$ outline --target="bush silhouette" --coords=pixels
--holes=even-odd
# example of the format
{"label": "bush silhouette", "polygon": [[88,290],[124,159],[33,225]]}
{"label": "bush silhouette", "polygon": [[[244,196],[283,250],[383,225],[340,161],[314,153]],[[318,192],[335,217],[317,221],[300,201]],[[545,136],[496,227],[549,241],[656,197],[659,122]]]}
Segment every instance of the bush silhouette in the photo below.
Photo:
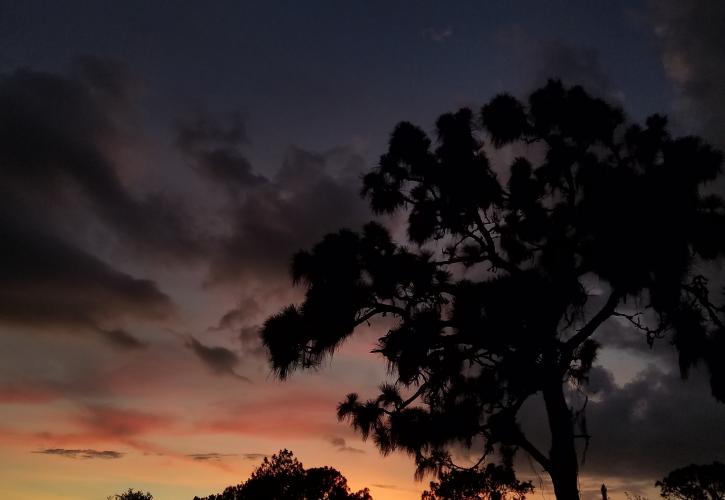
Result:
{"label": "bush silhouette", "polygon": [[[435,142],[421,129],[405,121],[396,126],[378,166],[364,176],[362,192],[378,215],[402,213],[407,219],[407,241],[395,242],[382,224],[368,223],[360,233],[343,229],[293,257],[292,280],[307,290],[303,304],[289,306],[267,320],[261,333],[273,368],[282,379],[296,369],[316,367],[359,327],[381,316],[393,321],[393,327],[380,338],[375,352],[385,359],[396,381],[380,386],[379,395],[366,401],[352,393],[339,405],[338,414],[386,454],[401,449],[416,459],[418,476],[435,471],[443,480],[456,470],[449,451],[452,445],[476,446],[481,454],[480,474],[490,462],[511,470],[515,452],[523,450],[550,475],[558,500],[578,500],[578,460],[575,438],[588,436],[582,415],[567,398],[571,389],[585,384],[600,345],[608,341],[597,334],[605,322],[616,316],[650,344],[665,337],[677,348],[682,376],[698,361],[709,370],[713,396],[725,401],[723,309],[713,301],[711,286],[700,270],[721,259],[725,250],[725,204],[719,196],[705,194],[705,186],[719,176],[723,156],[698,137],[671,137],[664,116],[649,116],[644,126],[627,123],[623,111],[589,95],[584,89],[552,81],[531,94],[526,104],[508,95],[498,95],[476,113],[466,108],[437,119]],[[542,394],[551,441],[550,450],[541,450],[523,433],[517,417],[522,404],[535,394]],[[494,171],[484,146],[510,146],[528,153]]]}
{"label": "bush silhouette", "polygon": [[153,500],[153,495],[148,492],[144,493],[140,491],[134,491],[133,489],[129,488],[126,492],[109,496],[106,500]]}
{"label": "bush silhouette", "polygon": [[261,465],[255,470],[247,481],[238,485],[228,487],[221,493],[201,498],[195,496],[193,500],[372,500],[367,488],[356,492],[351,492],[346,479],[335,468],[327,467],[305,469],[289,450],[284,449],[269,459],[265,457]]}
{"label": "bush silhouette", "polygon": [[521,500],[525,498],[525,494],[532,492],[534,488],[530,482],[521,482],[517,480],[510,467],[504,467],[490,463],[484,468],[462,469],[454,469],[443,472],[440,477],[438,482],[430,482],[430,490],[423,493],[422,500],[501,500],[505,498],[512,500]]}

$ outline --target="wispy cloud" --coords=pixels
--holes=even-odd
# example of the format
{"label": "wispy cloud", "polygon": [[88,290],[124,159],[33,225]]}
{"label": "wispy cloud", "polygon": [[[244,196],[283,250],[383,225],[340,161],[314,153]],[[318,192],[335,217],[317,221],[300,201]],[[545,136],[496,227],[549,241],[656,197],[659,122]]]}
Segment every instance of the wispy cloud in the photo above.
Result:
{"label": "wispy cloud", "polygon": [[194,460],[201,461],[217,461],[221,460],[226,457],[230,457],[237,456],[234,454],[225,454],[213,452],[209,453],[198,453],[186,455]]}
{"label": "wispy cloud", "polygon": [[329,441],[337,450],[337,451],[362,454],[366,452],[361,449],[349,446],[348,445],[345,439],[341,437],[336,436],[330,438]]}
{"label": "wispy cloud", "polygon": [[240,360],[238,355],[232,351],[226,348],[218,346],[206,346],[193,337],[190,337],[186,345],[190,349],[194,352],[197,356],[214,374],[221,375],[230,375],[246,382],[252,382],[248,377],[238,374],[235,370]]}
{"label": "wispy cloud", "polygon": [[450,25],[442,28],[428,28],[424,30],[424,36],[429,39],[436,43],[443,43],[453,36],[454,32]]}
{"label": "wispy cloud", "polygon": [[105,450],[101,451],[92,449],[77,449],[55,448],[49,448],[31,452],[34,453],[59,456],[74,459],[118,459],[124,456],[124,453],[111,450]]}

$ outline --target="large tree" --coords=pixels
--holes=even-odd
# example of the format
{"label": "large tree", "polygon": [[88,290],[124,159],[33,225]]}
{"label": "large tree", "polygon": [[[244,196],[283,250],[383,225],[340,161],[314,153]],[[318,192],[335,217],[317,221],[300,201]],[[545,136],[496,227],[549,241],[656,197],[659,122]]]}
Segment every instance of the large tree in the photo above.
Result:
{"label": "large tree", "polygon": [[[364,176],[363,192],[377,214],[405,214],[408,241],[396,242],[382,225],[370,222],[360,233],[346,230],[330,234],[310,250],[300,252],[293,258],[292,277],[307,290],[303,304],[291,305],[266,321],[262,334],[273,368],[282,379],[298,368],[315,367],[360,326],[384,315],[393,325],[374,350],[386,360],[395,380],[381,385],[379,396],[365,401],[350,393],[337,411],[366,437],[371,436],[383,454],[402,449],[415,457],[420,474],[432,471],[442,474],[458,469],[451,459],[451,446],[476,446],[483,456],[478,469],[495,460],[509,469],[518,450],[528,453],[550,476],[558,500],[577,500],[578,455],[575,443],[582,420],[569,395],[572,388],[585,384],[599,347],[608,340],[599,333],[603,324],[616,316],[650,344],[666,336],[678,351],[683,377],[694,363],[703,362],[709,370],[714,397],[725,400],[723,309],[714,303],[706,273],[708,263],[722,258],[725,248],[725,203],[705,187],[719,175],[722,155],[696,137],[671,137],[664,116],[649,116],[644,126],[627,123],[623,111],[574,87],[553,81],[531,94],[526,105],[510,95],[498,95],[476,113],[468,108],[442,115],[435,124],[435,142],[420,128],[404,121],[396,126],[377,167]],[[536,394],[542,395],[551,441],[548,451],[537,447],[521,429],[519,414],[523,404]],[[492,166],[487,154],[501,147],[523,154],[506,165]]]}

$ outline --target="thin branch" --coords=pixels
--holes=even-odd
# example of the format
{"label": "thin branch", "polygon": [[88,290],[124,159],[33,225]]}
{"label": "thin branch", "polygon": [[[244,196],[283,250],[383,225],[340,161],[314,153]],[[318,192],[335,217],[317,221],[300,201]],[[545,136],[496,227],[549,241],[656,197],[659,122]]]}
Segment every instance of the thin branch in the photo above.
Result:
{"label": "thin branch", "polygon": [[397,405],[396,410],[397,411],[404,409],[417,399],[428,386],[428,382],[426,381],[418,387],[414,394],[404,401]]}
{"label": "thin branch", "polygon": [[663,333],[666,332],[669,327],[667,323],[660,322],[659,326],[656,328],[652,328],[642,323],[640,318],[642,313],[638,312],[634,314],[628,314],[616,311],[611,314],[612,316],[625,318],[632,325],[639,330],[646,333],[648,341],[650,344],[657,338],[661,338]]}

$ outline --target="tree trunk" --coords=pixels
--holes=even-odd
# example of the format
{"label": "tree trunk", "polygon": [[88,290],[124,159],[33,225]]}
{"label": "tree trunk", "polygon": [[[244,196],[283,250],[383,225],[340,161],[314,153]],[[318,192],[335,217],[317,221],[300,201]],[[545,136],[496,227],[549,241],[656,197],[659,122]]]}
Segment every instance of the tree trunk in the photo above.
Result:
{"label": "tree trunk", "polygon": [[574,439],[574,425],[571,411],[567,404],[565,399],[561,380],[557,377],[547,385],[543,392],[544,399],[548,418],[551,436],[551,448],[549,453],[550,465],[549,471],[553,484],[557,500],[579,500],[578,481],[578,462]]}

